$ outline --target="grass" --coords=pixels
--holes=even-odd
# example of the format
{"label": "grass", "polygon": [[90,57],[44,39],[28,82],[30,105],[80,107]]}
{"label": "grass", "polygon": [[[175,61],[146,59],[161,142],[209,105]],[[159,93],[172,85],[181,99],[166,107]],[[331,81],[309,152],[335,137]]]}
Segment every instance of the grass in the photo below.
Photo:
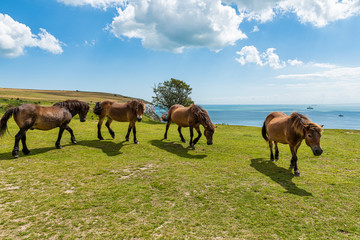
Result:
{"label": "grass", "polygon": [[[322,138],[323,156],[317,157],[313,156],[310,149],[304,144],[299,149],[299,167],[302,176],[297,178],[288,170],[291,156],[287,145],[280,145],[280,160],[274,163],[269,161],[269,150],[261,135],[260,128],[224,125],[219,125],[214,136],[214,145],[208,147],[203,136],[193,151],[187,144],[181,143],[175,126],[171,125],[167,140],[162,140],[166,125],[146,119],[143,123],[137,123],[138,145],[124,141],[128,125],[124,123],[112,122],[116,135],[112,140],[104,125],[103,130],[104,141],[97,140],[96,133],[97,117],[89,113],[87,122],[81,124],[76,116],[70,124],[79,144],[71,144],[69,133],[65,132],[62,141],[63,149],[54,149],[58,129],[47,131],[27,131],[27,142],[32,154],[25,156],[20,152],[19,159],[13,159],[11,153],[18,128],[12,118],[9,122],[10,134],[0,140],[0,239],[75,239],[79,238],[94,239],[216,239],[360,239],[360,131],[350,130],[325,130]],[[130,98],[112,94],[69,91],[57,91],[6,89],[0,89],[0,116],[7,108],[29,102],[42,105],[49,105],[72,97],[88,102],[93,106],[96,101],[111,99],[123,102]],[[189,139],[188,129],[183,130],[185,138]]]}
{"label": "grass", "polygon": [[[214,145],[208,147],[203,136],[194,150],[189,149],[187,144],[181,143],[175,125],[170,127],[167,141],[162,139],[166,125],[147,120],[137,124],[139,145],[124,141],[127,128],[127,123],[113,122],[112,126],[116,135],[112,140],[104,125],[102,130],[105,141],[97,140],[96,127],[97,119],[91,117],[83,124],[77,117],[70,123],[79,144],[71,145],[69,133],[65,132],[62,141],[63,149],[54,149],[58,129],[47,131],[28,131],[27,140],[31,155],[25,156],[21,153],[19,159],[12,159],[11,153],[15,135],[18,129],[13,120],[9,120],[9,130],[11,134],[0,140],[0,238],[45,239],[74,238],[100,239],[104,238],[117,239],[129,238],[144,239],[215,239],[360,239],[360,131],[348,130],[326,130],[322,136],[323,155],[319,157],[313,156],[310,149],[304,144],[299,149],[299,167],[302,177],[296,177],[288,170],[291,156],[287,145],[280,145],[280,160],[275,163],[269,161],[269,150],[261,136],[260,128],[224,125],[219,125],[214,136]],[[185,138],[189,139],[188,129],[183,130]]]}

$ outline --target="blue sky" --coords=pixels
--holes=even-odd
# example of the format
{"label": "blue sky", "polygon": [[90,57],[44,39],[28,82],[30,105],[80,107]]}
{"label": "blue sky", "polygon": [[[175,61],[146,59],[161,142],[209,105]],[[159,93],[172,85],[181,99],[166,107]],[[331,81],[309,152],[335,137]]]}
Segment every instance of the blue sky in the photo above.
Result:
{"label": "blue sky", "polygon": [[165,1],[151,0],[0,0],[0,87],[17,88],[96,91],[115,93],[151,100],[153,85],[175,77],[190,84],[193,89],[192,98],[198,104],[265,104],[292,103],[307,104],[338,103],[360,103],[360,1],[313,0],[231,0],[171,0]]}

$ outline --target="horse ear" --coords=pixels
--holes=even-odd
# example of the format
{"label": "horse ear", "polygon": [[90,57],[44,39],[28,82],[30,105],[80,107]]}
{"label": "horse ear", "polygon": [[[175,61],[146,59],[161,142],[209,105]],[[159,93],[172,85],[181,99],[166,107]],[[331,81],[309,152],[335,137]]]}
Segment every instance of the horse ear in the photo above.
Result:
{"label": "horse ear", "polygon": [[306,124],[305,123],[304,127],[307,131],[308,130],[310,129],[310,125]]}
{"label": "horse ear", "polygon": [[322,129],[324,125],[321,125],[321,127]]}

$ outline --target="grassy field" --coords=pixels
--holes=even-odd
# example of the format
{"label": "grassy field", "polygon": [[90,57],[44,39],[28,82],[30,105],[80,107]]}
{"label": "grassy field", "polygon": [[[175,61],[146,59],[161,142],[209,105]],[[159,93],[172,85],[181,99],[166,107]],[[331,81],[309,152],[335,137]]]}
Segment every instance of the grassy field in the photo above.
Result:
{"label": "grassy field", "polygon": [[[261,135],[261,129],[254,127],[219,125],[214,136],[214,145],[208,146],[203,136],[193,151],[187,144],[181,142],[174,124],[170,128],[167,141],[162,139],[166,125],[146,119],[141,123],[137,123],[137,134],[140,145],[124,141],[128,124],[115,122],[111,123],[116,135],[113,140],[104,125],[103,130],[104,141],[97,140],[97,118],[90,114],[86,122],[81,124],[76,116],[70,124],[79,144],[72,145],[68,132],[64,133],[62,141],[63,149],[54,149],[58,129],[47,131],[28,131],[27,140],[31,154],[25,157],[21,151],[19,159],[13,159],[11,155],[15,135],[18,129],[12,118],[9,122],[10,134],[0,140],[0,239],[75,239],[79,238],[94,239],[241,239],[360,239],[360,131],[348,130],[325,130],[322,138],[323,156],[314,157],[304,142],[298,153],[301,177],[296,177],[288,170],[291,156],[287,145],[280,145],[280,160],[275,163],[269,161],[269,150]],[[184,138],[189,139],[189,129],[184,129]]]}

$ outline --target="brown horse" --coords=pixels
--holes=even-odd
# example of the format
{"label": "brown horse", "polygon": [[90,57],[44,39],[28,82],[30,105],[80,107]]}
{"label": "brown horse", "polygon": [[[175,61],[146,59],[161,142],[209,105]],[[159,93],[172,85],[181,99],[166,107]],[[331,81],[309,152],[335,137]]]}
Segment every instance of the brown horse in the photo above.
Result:
{"label": "brown horse", "polygon": [[[164,135],[164,139],[167,139],[167,133],[171,122],[175,122],[178,126],[178,131],[182,142],[187,143],[183,136],[181,130],[182,127],[190,127],[190,146],[195,149],[194,145],[196,144],[202,135],[200,128],[200,124],[204,126],[205,130],[204,129],[204,134],[207,139],[207,144],[212,146],[213,140],[213,135],[215,131],[215,125],[211,121],[207,111],[199,106],[193,104],[187,108],[181,105],[175,105],[171,106],[168,112],[167,116],[163,115],[162,118],[163,121],[167,121],[166,130]],[[193,127],[198,132],[198,136],[193,140]]]}
{"label": "brown horse", "polygon": [[289,144],[290,150],[292,154],[290,169],[294,168],[294,172],[295,176],[300,176],[297,164],[297,151],[301,144],[304,138],[306,143],[312,150],[315,156],[320,156],[323,151],[320,145],[320,141],[322,129],[323,125],[319,125],[315,123],[311,122],[311,120],[305,116],[301,114],[294,112],[288,116],[284,113],[280,112],[271,112],[266,118],[263,125],[262,130],[262,135],[265,140],[269,142],[270,152],[270,157],[271,161],[274,161],[274,157],[272,148],[273,146],[272,140],[275,144],[275,159],[278,160],[279,154],[277,143]]}
{"label": "brown horse", "polygon": [[76,100],[68,100],[64,102],[59,102],[50,107],[44,107],[32,104],[26,104],[16,107],[11,108],[5,112],[0,121],[0,137],[5,134],[7,127],[7,122],[12,115],[20,130],[15,137],[15,143],[12,154],[16,159],[19,155],[19,141],[22,141],[23,148],[22,152],[26,155],[30,153],[26,144],[26,134],[27,130],[39,129],[40,130],[49,130],[58,127],[60,127],[58,138],[55,145],[59,149],[61,148],[60,141],[64,130],[67,130],[71,135],[71,140],[75,145],[76,141],[72,130],[68,125],[73,117],[78,114],[82,123],[86,120],[86,116],[90,106],[87,103]]}
{"label": "brown horse", "polygon": [[125,103],[118,103],[114,101],[110,100],[106,100],[101,102],[97,102],[94,109],[94,113],[99,116],[98,129],[98,137],[100,140],[104,140],[101,134],[101,126],[105,117],[109,117],[105,125],[106,125],[112,138],[116,137],[115,136],[115,132],[110,128],[110,125],[113,120],[121,122],[130,122],[129,125],[127,134],[125,138],[128,142],[130,134],[132,128],[133,129],[134,141],[135,145],[139,143],[136,137],[136,129],[135,125],[136,121],[141,122],[143,114],[145,110],[145,105],[143,102],[136,100],[129,101]]}

